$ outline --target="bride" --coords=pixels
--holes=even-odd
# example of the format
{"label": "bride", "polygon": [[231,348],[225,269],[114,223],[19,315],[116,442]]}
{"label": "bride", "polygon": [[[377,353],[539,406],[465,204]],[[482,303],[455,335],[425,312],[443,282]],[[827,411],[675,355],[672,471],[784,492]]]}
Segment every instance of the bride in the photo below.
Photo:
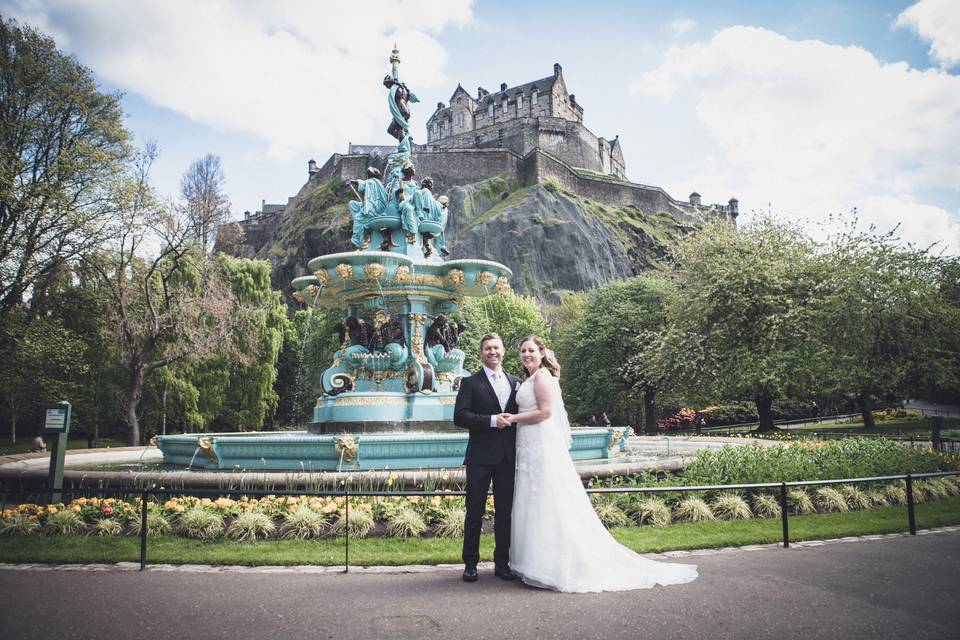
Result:
{"label": "bride", "polygon": [[529,375],[516,395],[520,413],[503,415],[519,425],[517,434],[515,492],[512,514],[510,569],[529,585],[565,592],[617,591],[691,582],[697,577],[696,566],[657,562],[643,557],[618,543],[608,532],[597,516],[569,455],[570,429],[559,385],[559,365],[538,336],[528,336],[521,344],[520,357]]}

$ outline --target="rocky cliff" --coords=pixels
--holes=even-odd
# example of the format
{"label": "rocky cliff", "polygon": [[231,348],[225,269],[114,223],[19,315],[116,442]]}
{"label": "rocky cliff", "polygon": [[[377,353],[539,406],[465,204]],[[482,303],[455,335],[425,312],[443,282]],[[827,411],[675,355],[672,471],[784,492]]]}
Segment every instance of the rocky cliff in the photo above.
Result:
{"label": "rocky cliff", "polygon": [[[447,245],[453,256],[495,260],[508,266],[514,273],[512,284],[516,291],[555,303],[564,291],[585,291],[612,280],[626,278],[665,262],[672,242],[695,228],[697,223],[682,222],[665,212],[645,212],[634,206],[613,207],[572,192],[550,177],[540,183],[524,187],[499,176],[474,183],[448,188],[450,217],[447,232]],[[350,188],[333,179],[305,188],[280,215],[256,225],[246,225],[246,243],[232,248],[232,253],[269,260],[273,266],[273,286],[287,293],[291,279],[307,273],[307,263],[312,257],[354,249],[350,243],[350,223],[346,202],[353,197]]]}

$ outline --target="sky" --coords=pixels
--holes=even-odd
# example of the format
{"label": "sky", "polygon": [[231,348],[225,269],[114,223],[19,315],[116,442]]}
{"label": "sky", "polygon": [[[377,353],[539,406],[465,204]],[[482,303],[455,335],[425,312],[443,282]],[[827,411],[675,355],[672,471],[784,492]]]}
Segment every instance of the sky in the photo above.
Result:
{"label": "sky", "polygon": [[192,161],[208,153],[220,155],[235,219],[268,203],[283,203],[303,186],[309,158],[321,164],[334,152],[346,153],[347,144],[389,144],[389,117],[382,83],[394,43],[400,48],[400,76],[422,100],[413,106],[413,141],[426,141],[425,122],[438,102],[447,102],[459,82],[474,95],[479,85],[493,91],[551,75],[554,62],[561,63],[567,86],[584,108],[584,125],[608,140],[619,134],[630,181],[661,187],[680,201],[696,190],[709,203],[739,199],[742,223],[765,212],[800,222],[817,238],[831,232],[832,216],[856,211],[861,224],[885,232],[895,227],[902,241],[960,255],[960,0],[646,1],[539,2],[447,0],[285,1],[211,0],[0,0],[0,14],[41,29],[93,71],[103,91],[122,91],[126,123],[138,141],[155,140],[162,151],[153,173],[160,194],[176,198],[180,177]]}

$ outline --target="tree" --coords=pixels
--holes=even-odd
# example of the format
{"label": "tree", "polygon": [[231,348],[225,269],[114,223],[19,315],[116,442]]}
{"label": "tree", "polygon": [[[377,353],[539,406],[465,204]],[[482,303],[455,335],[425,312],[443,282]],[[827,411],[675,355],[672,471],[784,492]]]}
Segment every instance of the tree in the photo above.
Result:
{"label": "tree", "polygon": [[794,226],[763,218],[739,230],[725,222],[712,223],[680,242],[676,253],[678,294],[669,312],[668,328],[661,347],[661,371],[686,389],[690,396],[752,399],[757,405],[761,431],[774,429],[771,407],[774,400],[786,396],[796,397],[810,392],[827,351],[814,332],[815,304],[821,291],[822,270],[812,241]]}
{"label": "tree", "polygon": [[322,374],[332,363],[334,353],[340,347],[336,327],[342,318],[340,309],[316,308],[296,311],[292,320],[285,326],[283,347],[278,358],[276,388],[278,396],[277,421],[282,424],[302,427],[306,418],[313,418],[309,413],[321,393],[320,382]]}
{"label": "tree", "polygon": [[30,294],[29,320],[38,315],[50,281],[64,266],[94,249],[101,239],[112,210],[109,189],[113,177],[128,156],[127,133],[123,126],[119,95],[99,93],[91,71],[57,50],[53,40],[29,27],[0,19],[0,322]]}
{"label": "tree", "polygon": [[919,390],[954,385],[957,375],[956,331],[958,327],[956,305],[950,303],[952,261],[935,256],[928,250],[901,245],[894,233],[878,234],[872,229],[858,232],[855,219],[849,222],[846,229],[828,239],[824,261],[826,266],[818,328],[820,339],[830,345],[830,380],[837,390],[856,393],[866,428],[874,427],[872,411],[873,398],[906,395]]}
{"label": "tree", "polygon": [[540,336],[549,342],[550,330],[535,298],[524,296],[519,296],[512,292],[479,298],[468,299],[463,310],[463,319],[467,326],[467,330],[461,337],[460,347],[466,354],[464,366],[468,371],[477,371],[481,365],[479,356],[480,340],[486,333],[495,332],[499,334],[503,340],[506,350],[503,367],[510,372],[519,373],[524,371],[518,355],[521,340],[528,335],[534,334]]}
{"label": "tree", "polygon": [[[112,329],[117,346],[117,364],[125,373],[122,404],[130,445],[140,442],[139,410],[145,383],[154,372],[173,363],[202,360],[214,353],[224,354],[246,363],[250,351],[237,345],[252,338],[243,332],[243,307],[229,285],[222,263],[208,259],[202,247],[194,241],[192,229],[185,219],[156,198],[149,182],[150,167],[156,156],[156,147],[149,145],[116,183],[114,194],[120,214],[111,230],[113,245],[100,253],[86,257],[86,262],[97,275],[109,298]],[[155,256],[143,258],[148,237],[160,245]]]}
{"label": "tree", "polygon": [[190,164],[180,181],[181,195],[184,200],[184,211],[194,237],[198,239],[205,249],[210,246],[217,228],[228,219],[230,212],[230,202],[223,190],[225,179],[219,156],[208,154]]}
{"label": "tree", "polygon": [[566,364],[563,379],[566,396],[579,417],[609,412],[617,421],[637,423],[642,415],[647,433],[655,429],[654,401],[657,393],[665,384],[666,378],[658,374],[651,361],[654,343],[658,341],[666,323],[667,311],[675,294],[674,284],[661,274],[649,273],[624,281],[609,283],[591,291],[583,311],[562,333],[562,339],[558,341],[558,352]]}

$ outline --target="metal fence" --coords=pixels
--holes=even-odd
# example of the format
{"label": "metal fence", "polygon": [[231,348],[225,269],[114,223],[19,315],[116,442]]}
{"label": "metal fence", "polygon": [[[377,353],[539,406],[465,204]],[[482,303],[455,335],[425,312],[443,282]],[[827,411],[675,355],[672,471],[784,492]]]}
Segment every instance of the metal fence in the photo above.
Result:
{"label": "metal fence", "polygon": [[[155,488],[79,489],[64,487],[38,491],[2,490],[3,503],[22,502],[24,497],[41,495],[48,496],[58,493],[64,496],[113,496],[140,497],[140,571],[145,570],[148,562],[148,506],[151,498],[188,495],[198,497],[262,496],[344,497],[345,518],[349,521],[350,497],[404,497],[465,496],[465,491],[351,491],[347,489],[338,491],[260,490],[226,491],[215,489],[176,490]],[[829,480],[698,486],[587,488],[588,494],[646,494],[773,490],[778,492],[782,525],[782,546],[790,547],[789,524],[788,489],[800,487],[906,481],[906,516],[908,529],[911,535],[916,535],[914,480],[960,475],[960,471],[938,472]],[[346,525],[344,535],[344,572],[350,572],[350,530]]]}

